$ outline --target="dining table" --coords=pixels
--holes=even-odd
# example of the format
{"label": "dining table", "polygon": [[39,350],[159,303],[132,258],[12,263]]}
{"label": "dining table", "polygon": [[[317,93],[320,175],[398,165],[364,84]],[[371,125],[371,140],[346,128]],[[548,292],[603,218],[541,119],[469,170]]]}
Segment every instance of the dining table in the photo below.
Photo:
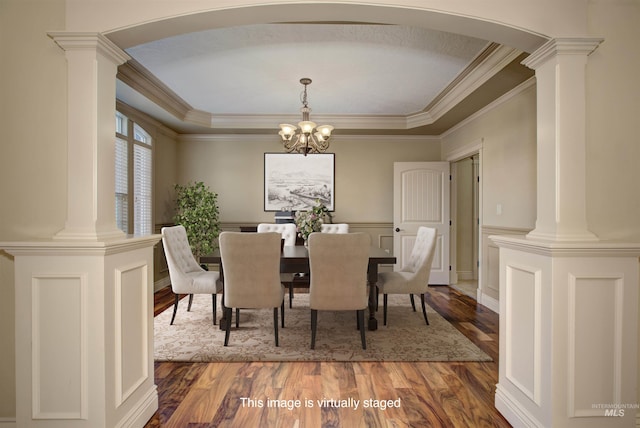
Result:
{"label": "dining table", "polygon": [[[368,330],[372,331],[377,330],[377,320],[375,316],[378,304],[378,293],[377,284],[379,265],[396,264],[396,257],[391,254],[387,250],[377,247],[371,246],[369,253],[369,259],[367,273],[367,280],[369,288],[368,309],[369,309]],[[310,274],[308,247],[301,245],[295,246],[283,246],[281,251],[280,266],[281,273],[303,273]],[[213,253],[200,257],[200,263],[205,264],[218,265],[219,267],[221,281],[224,283],[224,273],[219,249],[216,249]],[[220,329],[226,329],[226,323],[231,321],[225,319],[223,309],[223,315],[219,322]],[[224,298],[222,304],[224,310]]]}

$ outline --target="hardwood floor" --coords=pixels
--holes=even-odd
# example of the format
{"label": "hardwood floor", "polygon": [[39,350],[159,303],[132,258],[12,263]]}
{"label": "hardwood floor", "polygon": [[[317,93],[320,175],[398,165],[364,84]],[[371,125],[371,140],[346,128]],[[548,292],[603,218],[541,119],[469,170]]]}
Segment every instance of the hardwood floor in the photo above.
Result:
{"label": "hardwood floor", "polygon": [[[494,407],[494,393],[498,375],[498,316],[472,299],[447,286],[433,286],[428,295],[428,303],[492,358],[494,362],[419,362],[415,363],[379,362],[320,362],[188,363],[156,362],[155,375],[159,396],[159,409],[146,427],[317,427],[511,427]],[[167,289],[156,293],[155,314],[173,303],[173,294]],[[323,398],[335,401],[322,403]]]}

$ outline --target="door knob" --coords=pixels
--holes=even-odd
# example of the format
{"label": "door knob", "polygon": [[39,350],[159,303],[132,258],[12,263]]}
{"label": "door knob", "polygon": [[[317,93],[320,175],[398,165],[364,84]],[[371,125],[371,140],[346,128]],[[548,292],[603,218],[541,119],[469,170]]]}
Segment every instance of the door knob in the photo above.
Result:
{"label": "door knob", "polygon": [[396,232],[400,232],[401,230],[401,229],[396,227],[395,230]]}

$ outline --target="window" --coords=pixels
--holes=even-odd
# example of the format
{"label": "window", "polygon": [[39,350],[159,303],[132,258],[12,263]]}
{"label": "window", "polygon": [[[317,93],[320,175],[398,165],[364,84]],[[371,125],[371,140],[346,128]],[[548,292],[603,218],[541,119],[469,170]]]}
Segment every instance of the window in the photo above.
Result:
{"label": "window", "polygon": [[116,112],[116,139],[115,174],[116,178],[115,189],[115,198],[116,220],[118,227],[127,234],[142,235],[152,234],[152,138],[142,127],[119,112]]}

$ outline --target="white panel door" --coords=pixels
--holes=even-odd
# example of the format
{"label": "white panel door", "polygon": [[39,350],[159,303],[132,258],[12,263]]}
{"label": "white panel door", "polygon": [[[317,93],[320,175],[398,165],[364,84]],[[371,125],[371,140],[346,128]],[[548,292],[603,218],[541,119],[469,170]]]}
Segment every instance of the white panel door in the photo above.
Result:
{"label": "white panel door", "polygon": [[435,228],[437,232],[436,254],[434,256],[429,284],[449,284],[449,268],[450,202],[449,198],[450,186],[450,168],[448,162],[395,162],[394,167],[394,254],[397,259],[396,269],[400,268],[408,258],[413,247],[418,228],[424,226]]}

